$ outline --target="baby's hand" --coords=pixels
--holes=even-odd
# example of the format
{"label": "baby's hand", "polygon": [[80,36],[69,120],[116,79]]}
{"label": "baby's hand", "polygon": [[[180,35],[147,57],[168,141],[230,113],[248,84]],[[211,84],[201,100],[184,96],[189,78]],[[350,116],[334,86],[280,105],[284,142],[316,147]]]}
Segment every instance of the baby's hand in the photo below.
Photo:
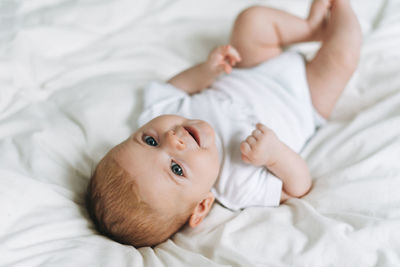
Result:
{"label": "baby's hand", "polygon": [[230,45],[225,45],[223,46],[219,46],[213,49],[210,53],[207,62],[210,67],[212,71],[214,71],[219,74],[220,73],[224,71],[229,74],[232,70],[232,67],[236,65],[236,63],[241,61],[241,58],[239,54],[235,48]]}
{"label": "baby's hand", "polygon": [[264,125],[260,123],[258,123],[255,130],[253,131],[251,135],[246,138],[246,140],[241,143],[240,148],[242,156],[242,160],[247,163],[257,166],[263,166],[267,167],[275,164],[275,157],[279,151],[280,146],[281,142],[273,131]]}

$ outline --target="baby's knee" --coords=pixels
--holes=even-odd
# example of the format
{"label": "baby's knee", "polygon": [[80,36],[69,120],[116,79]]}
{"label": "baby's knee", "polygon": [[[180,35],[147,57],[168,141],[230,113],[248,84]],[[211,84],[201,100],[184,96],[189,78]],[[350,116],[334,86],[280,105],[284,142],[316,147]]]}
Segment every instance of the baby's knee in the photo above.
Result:
{"label": "baby's knee", "polygon": [[333,76],[339,77],[350,77],[354,73],[357,68],[359,60],[359,53],[355,52],[345,51],[327,51],[321,59],[322,60],[316,60],[314,66],[319,70],[317,73],[323,72]]}
{"label": "baby's knee", "polygon": [[346,70],[351,73],[353,73],[356,69],[358,65],[360,57],[360,46],[361,45],[356,42],[352,42],[354,43],[349,43],[347,47],[343,47],[342,49],[335,49],[335,53],[334,51],[330,56],[332,62],[333,61],[338,68],[342,70]]}
{"label": "baby's knee", "polygon": [[341,60],[342,60],[342,64],[343,66],[348,68],[349,70],[349,72],[353,73],[356,69],[358,65],[360,57],[360,51],[358,48],[356,51],[356,49],[351,52],[343,54]]}
{"label": "baby's knee", "polygon": [[264,18],[267,16],[270,9],[270,8],[263,6],[251,6],[240,12],[236,19],[237,20],[241,22],[254,23],[259,21],[261,19],[259,18]]}
{"label": "baby's knee", "polygon": [[260,41],[267,36],[265,33],[268,22],[267,20],[268,16],[266,13],[268,13],[268,8],[261,6],[252,6],[242,11],[236,18],[232,32],[231,38],[231,42],[237,49],[241,49],[244,47],[252,46],[256,40]]}
{"label": "baby's knee", "polygon": [[252,6],[247,8],[241,12],[239,14],[236,18],[235,23],[235,27],[240,26],[252,27],[253,26],[259,24],[260,20],[261,17],[264,16],[267,8],[262,6]]}
{"label": "baby's knee", "polygon": [[249,19],[254,16],[261,12],[261,10],[265,9],[265,7],[261,6],[251,6],[247,8],[240,12],[237,18],[240,19]]}

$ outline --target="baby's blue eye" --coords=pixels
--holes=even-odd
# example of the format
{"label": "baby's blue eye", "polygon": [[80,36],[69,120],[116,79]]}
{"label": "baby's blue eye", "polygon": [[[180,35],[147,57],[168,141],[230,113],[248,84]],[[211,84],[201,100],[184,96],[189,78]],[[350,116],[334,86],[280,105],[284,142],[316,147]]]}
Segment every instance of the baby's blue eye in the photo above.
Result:
{"label": "baby's blue eye", "polygon": [[181,176],[183,176],[183,171],[182,169],[177,163],[173,162],[171,164],[171,169],[174,174]]}
{"label": "baby's blue eye", "polygon": [[150,136],[145,136],[145,137],[144,139],[147,144],[151,146],[157,146],[158,144],[154,138]]}

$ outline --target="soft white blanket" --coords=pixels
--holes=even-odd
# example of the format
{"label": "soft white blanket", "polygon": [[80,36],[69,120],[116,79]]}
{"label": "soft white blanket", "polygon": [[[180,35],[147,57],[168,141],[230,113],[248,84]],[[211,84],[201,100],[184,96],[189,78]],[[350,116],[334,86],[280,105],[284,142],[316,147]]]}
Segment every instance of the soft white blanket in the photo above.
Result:
{"label": "soft white blanket", "polygon": [[[239,11],[253,4],[272,6],[305,17],[311,1],[303,0],[260,1],[230,0],[156,0],[113,0],[14,0],[19,3],[17,33],[14,39],[1,38],[0,78],[0,266],[268,266],[400,266],[400,0],[352,0],[362,26],[364,37],[361,61],[357,72],[338,103],[332,120],[316,134],[302,153],[310,167],[314,182],[312,191],[302,199],[293,199],[278,208],[249,208],[237,213],[216,205],[203,223],[196,229],[187,228],[156,248],[135,248],[118,244],[96,233],[83,205],[83,197],[90,174],[99,159],[108,149],[128,136],[136,127],[136,120],[141,108],[141,89],[151,79],[164,80],[185,68],[204,59],[213,46],[227,42],[232,22]],[[318,44],[305,44],[292,47],[311,55],[315,52]]]}

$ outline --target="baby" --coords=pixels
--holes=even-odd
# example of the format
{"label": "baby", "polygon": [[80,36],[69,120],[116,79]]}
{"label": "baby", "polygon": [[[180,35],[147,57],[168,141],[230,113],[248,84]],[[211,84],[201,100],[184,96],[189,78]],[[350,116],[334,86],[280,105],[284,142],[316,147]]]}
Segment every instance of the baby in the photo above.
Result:
{"label": "baby", "polygon": [[[210,210],[215,198],[226,207],[235,210],[253,206],[276,206],[289,198],[303,196],[310,190],[312,182],[306,163],[298,154],[308,140],[330,115],[336,102],[356,68],[358,63],[361,40],[360,26],[348,0],[314,0],[307,19],[302,19],[281,11],[261,6],[251,7],[242,12],[235,21],[229,45],[218,47],[211,52],[206,62],[197,65],[175,76],[166,83],[152,82],[145,91],[143,112],[138,121],[143,125],[126,140],[109,151],[98,165],[88,186],[87,205],[90,214],[100,232],[121,243],[139,247],[156,245],[166,240],[186,224],[194,228],[204,219]],[[309,41],[322,41],[321,47],[312,60],[307,63],[299,53],[283,52],[282,47],[295,43]]]}

